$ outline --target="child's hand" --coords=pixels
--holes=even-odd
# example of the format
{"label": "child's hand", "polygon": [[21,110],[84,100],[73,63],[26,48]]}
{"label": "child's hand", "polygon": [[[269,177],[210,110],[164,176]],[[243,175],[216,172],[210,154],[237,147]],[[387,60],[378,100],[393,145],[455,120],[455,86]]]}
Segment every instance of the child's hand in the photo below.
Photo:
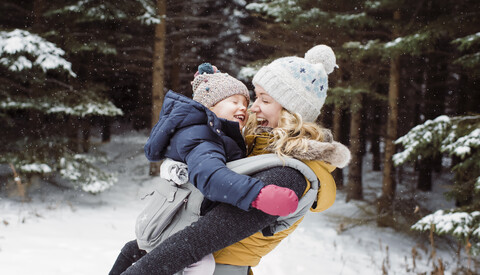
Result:
{"label": "child's hand", "polygon": [[273,185],[268,185],[261,189],[256,199],[252,203],[252,207],[260,210],[270,215],[282,216],[286,216],[292,213],[297,209],[298,203],[298,198],[294,191],[290,189]]}

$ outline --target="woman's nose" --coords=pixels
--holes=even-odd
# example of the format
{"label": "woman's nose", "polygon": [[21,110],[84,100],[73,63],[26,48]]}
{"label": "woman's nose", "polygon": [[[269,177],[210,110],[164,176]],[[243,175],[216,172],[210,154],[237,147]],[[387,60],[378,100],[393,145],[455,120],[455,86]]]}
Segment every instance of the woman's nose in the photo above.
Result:
{"label": "woman's nose", "polygon": [[255,102],[251,105],[250,110],[252,112],[257,113],[259,110],[259,108],[257,104],[256,105],[257,101],[253,101]]}

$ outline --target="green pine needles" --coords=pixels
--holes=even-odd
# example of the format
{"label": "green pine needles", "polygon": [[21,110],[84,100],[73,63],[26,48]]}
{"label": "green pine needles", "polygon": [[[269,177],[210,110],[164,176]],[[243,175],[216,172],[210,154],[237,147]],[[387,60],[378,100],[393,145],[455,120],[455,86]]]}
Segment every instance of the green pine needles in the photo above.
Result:
{"label": "green pine needles", "polygon": [[75,187],[91,193],[98,193],[112,186],[117,180],[115,175],[104,171],[98,167],[102,157],[88,157],[77,150],[81,143],[78,138],[79,125],[71,126],[82,120],[86,120],[93,117],[122,115],[123,111],[115,106],[104,94],[107,89],[102,85],[92,85],[87,88],[72,85],[78,76],[72,69],[72,63],[65,58],[66,52],[55,44],[38,35],[25,30],[16,29],[12,31],[0,31],[0,70],[3,76],[0,80],[0,121],[2,125],[2,136],[6,141],[0,145],[0,163],[10,164],[27,183],[34,176],[40,176],[43,180],[51,181],[58,175]]}
{"label": "green pine needles", "polygon": [[454,117],[440,116],[433,120],[428,120],[424,123],[413,128],[405,135],[396,140],[396,144],[401,144],[404,150],[394,155],[393,160],[396,166],[409,162],[414,162],[420,159],[442,155],[450,156],[454,163],[450,170],[454,173],[454,184],[452,190],[447,193],[447,197],[454,199],[459,207],[456,209],[440,210],[423,218],[414,225],[411,229],[422,231],[428,231],[432,230],[439,235],[452,235],[468,246],[469,253],[478,254],[480,250],[480,206],[480,116],[464,116]]}

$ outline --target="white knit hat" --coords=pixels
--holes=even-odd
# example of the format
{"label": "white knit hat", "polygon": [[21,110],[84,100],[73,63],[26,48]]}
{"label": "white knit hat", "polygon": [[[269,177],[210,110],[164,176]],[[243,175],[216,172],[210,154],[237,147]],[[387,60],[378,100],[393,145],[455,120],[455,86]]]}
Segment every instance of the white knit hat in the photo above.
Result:
{"label": "white knit hat", "polygon": [[261,68],[254,77],[252,83],[256,86],[260,86],[283,107],[291,112],[300,114],[305,121],[312,122],[316,120],[319,115],[327,94],[328,84],[328,74],[332,72],[337,65],[335,55],[333,51],[329,46],[323,45],[318,45],[306,52],[305,58],[293,56],[280,58]]}

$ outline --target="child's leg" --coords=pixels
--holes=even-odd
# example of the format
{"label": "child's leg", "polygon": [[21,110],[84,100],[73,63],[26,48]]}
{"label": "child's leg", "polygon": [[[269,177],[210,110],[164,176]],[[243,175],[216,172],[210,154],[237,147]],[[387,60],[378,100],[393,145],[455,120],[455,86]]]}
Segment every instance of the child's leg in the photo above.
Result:
{"label": "child's leg", "polygon": [[139,249],[138,245],[136,240],[132,240],[134,241],[127,242],[122,249],[115,262],[109,274],[110,275],[115,275],[120,274],[124,271],[134,263],[146,254],[146,251]]}
{"label": "child's leg", "polygon": [[203,258],[199,261],[185,268],[183,274],[186,275],[210,275],[214,273],[215,267],[215,261],[212,253]]}

